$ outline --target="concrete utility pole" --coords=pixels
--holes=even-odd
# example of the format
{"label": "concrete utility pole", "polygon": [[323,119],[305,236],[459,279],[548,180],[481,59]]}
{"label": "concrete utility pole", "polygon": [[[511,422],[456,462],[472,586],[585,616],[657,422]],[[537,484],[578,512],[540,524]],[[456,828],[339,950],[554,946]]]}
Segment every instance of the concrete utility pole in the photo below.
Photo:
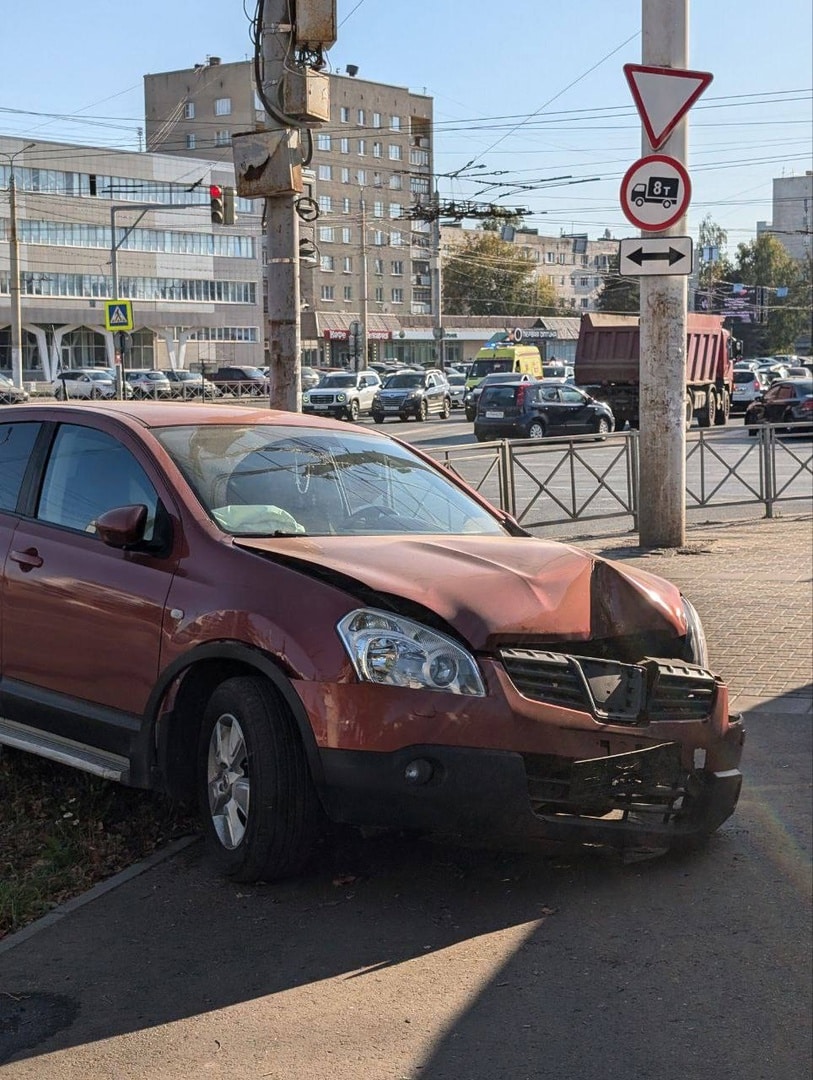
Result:
{"label": "concrete utility pole", "polygon": [[21,300],[21,289],[19,259],[19,242],[17,216],[16,185],[14,170],[14,161],[21,154],[34,147],[35,143],[31,143],[12,154],[3,156],[9,160],[10,243],[10,290],[11,312],[11,358],[12,380],[16,387],[22,388],[23,380],[22,329]]}
{"label": "concrete utility pole", "polygon": [[[445,360],[444,333],[442,311],[442,273],[441,230],[440,213],[433,222],[433,241],[435,265],[432,280],[433,291],[432,296],[433,320],[435,324],[434,334],[438,356],[438,366],[445,371]],[[434,187],[435,203],[440,207],[437,183]]]}
{"label": "concrete utility pole", "polygon": [[[266,338],[269,350],[271,407],[291,411],[301,411],[301,310],[299,264],[299,219],[295,209],[293,196],[287,192],[266,197],[266,272],[268,313]],[[263,93],[269,102],[281,102],[287,62],[293,49],[294,29],[289,21],[291,6],[288,0],[263,0],[263,31],[261,45],[263,68]]]}
{"label": "concrete utility pole", "polygon": [[[640,487],[639,536],[642,547],[679,547],[685,543],[685,386],[687,302],[687,279],[683,276],[643,276],[640,281]],[[685,70],[688,66],[688,0],[642,0],[642,64]],[[684,117],[658,152],[687,164],[688,117]],[[666,230],[641,234],[652,236],[686,235],[685,216]],[[653,152],[645,133],[641,136],[644,156]]]}

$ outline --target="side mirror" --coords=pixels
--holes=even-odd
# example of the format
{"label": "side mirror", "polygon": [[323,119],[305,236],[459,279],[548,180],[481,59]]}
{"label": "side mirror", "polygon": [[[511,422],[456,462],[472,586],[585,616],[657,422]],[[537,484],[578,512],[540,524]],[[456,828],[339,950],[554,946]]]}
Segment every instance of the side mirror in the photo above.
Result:
{"label": "side mirror", "polygon": [[95,532],[105,544],[114,548],[125,549],[133,546],[143,541],[148,513],[146,505],[139,504],[114,508],[103,513],[95,522]]}

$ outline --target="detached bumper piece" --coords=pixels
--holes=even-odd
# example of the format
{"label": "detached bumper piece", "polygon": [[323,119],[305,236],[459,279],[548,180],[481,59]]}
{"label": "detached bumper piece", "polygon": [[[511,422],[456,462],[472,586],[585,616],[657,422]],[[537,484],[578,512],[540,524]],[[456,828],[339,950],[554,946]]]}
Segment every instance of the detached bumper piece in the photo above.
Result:
{"label": "detached bumper piece", "polygon": [[506,671],[519,693],[531,700],[590,713],[598,722],[618,725],[645,726],[654,722],[707,720],[714,708],[717,680],[711,673],[697,666],[680,660],[648,658],[636,664],[622,663],[600,658],[529,649],[505,649],[500,654]]}

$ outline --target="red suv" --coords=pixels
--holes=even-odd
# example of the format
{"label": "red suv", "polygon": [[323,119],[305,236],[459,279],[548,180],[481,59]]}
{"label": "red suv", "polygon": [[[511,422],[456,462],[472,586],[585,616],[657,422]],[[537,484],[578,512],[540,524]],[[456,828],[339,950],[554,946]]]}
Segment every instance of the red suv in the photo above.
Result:
{"label": "red suv", "polygon": [[199,799],[209,851],[222,872],[238,880],[274,879],[300,870],[326,818],[363,826],[396,827],[523,843],[537,838],[656,849],[708,835],[733,812],[740,789],[741,722],[728,714],[728,690],[709,669],[698,615],[672,584],[550,540],[532,537],[433,460],[377,432],[326,419],[230,405],[119,403],[7,406],[0,428],[0,741],[129,784]]}

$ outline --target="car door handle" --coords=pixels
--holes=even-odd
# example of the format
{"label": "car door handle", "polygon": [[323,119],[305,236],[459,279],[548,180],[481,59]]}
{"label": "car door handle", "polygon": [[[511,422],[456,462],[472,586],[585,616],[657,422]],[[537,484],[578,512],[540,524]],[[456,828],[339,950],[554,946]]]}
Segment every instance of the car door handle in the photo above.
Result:
{"label": "car door handle", "polygon": [[41,567],[43,564],[43,559],[35,548],[30,548],[22,551],[11,550],[9,556],[11,560],[19,564],[23,571],[27,571],[32,569]]}

